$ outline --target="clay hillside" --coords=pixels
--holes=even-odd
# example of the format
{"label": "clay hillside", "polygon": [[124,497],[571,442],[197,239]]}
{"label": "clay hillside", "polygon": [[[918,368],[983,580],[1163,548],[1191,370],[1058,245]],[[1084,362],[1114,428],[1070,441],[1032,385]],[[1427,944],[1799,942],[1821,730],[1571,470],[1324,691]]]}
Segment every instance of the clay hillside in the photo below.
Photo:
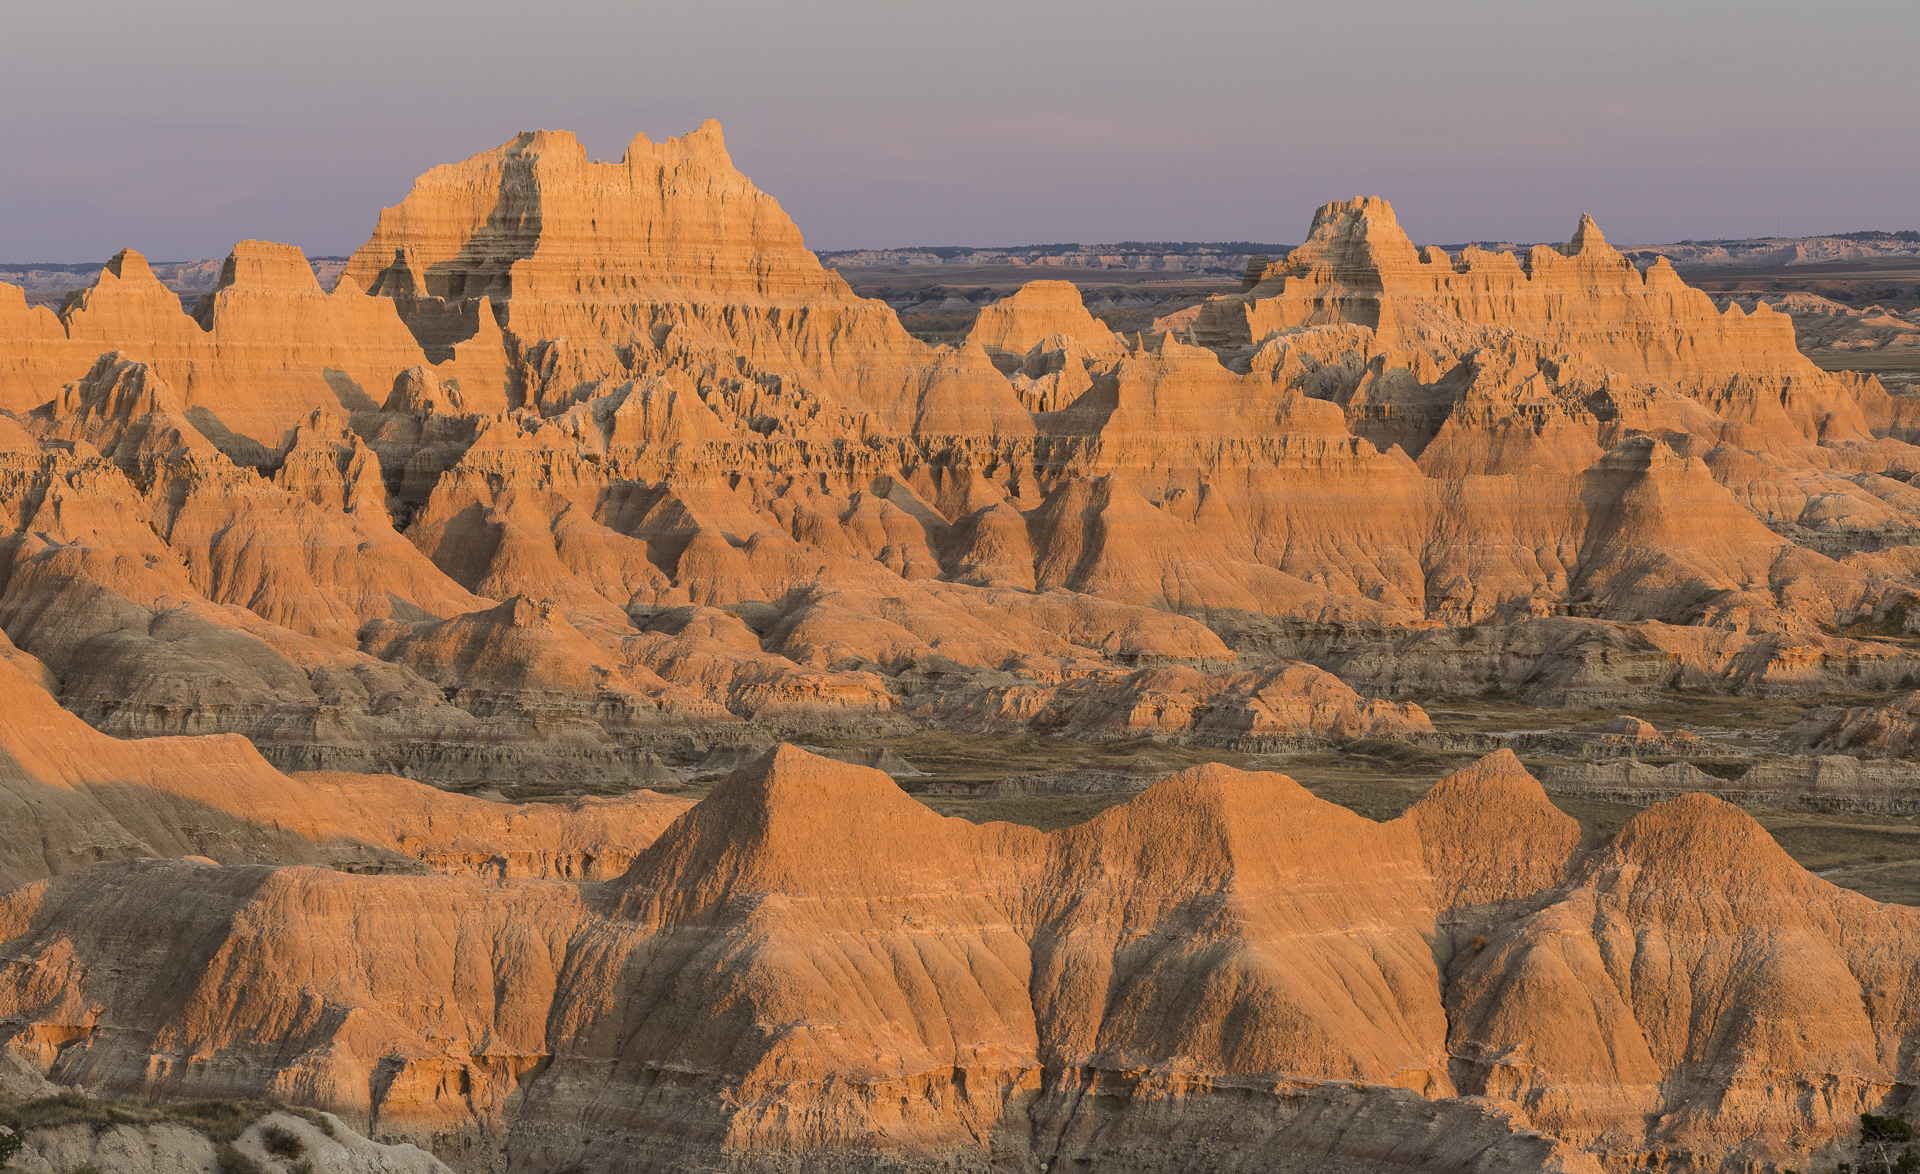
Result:
{"label": "clay hillside", "polygon": [[[1566,245],[1507,252],[1415,246],[1376,197],[1325,204],[1293,251],[1249,256],[1241,285],[1154,332],[1115,335],[1064,281],[1033,281],[981,311],[960,344],[929,345],[809,253],[795,224],[739,171],[715,124],[596,163],[569,133],[538,131],[422,176],[326,288],[297,247],[244,240],[191,308],[129,247],[56,310],[0,283],[0,1053],[31,1078],[121,1101],[273,1103],[336,1114],[366,1170],[413,1142],[457,1171],[1404,1171],[1822,1170],[1866,1160],[1860,1116],[1920,1113],[1920,847],[1920,740],[1920,409],[1870,375],[1824,372],[1797,349],[1793,321],[1761,300],[1717,306],[1660,258],[1640,267],[1583,217]],[[45,1171],[108,1158],[21,1110],[2,1097]]]}

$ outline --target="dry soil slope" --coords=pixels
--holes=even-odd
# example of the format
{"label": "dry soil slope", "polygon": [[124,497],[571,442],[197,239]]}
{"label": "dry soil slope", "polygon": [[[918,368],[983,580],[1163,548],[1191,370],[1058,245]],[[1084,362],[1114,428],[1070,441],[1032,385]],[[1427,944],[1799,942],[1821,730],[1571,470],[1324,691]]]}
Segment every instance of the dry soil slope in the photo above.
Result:
{"label": "dry soil slope", "polygon": [[0,662],[0,800],[7,832],[0,840],[0,885],[10,889],[109,859],[194,856],[228,864],[314,864],[356,871],[434,871],[496,876],[556,876],[598,879],[622,873],[633,856],[691,803],[641,791],[617,800],[581,800],[565,806],[511,806],[450,794],[405,779],[334,772],[287,776],[273,769],[246,740],[236,735],[155,738],[127,743],[102,735],[65,710],[11,663]]}
{"label": "dry soil slope", "polygon": [[[1661,1156],[1803,1164],[1850,1132],[1860,1110],[1887,1109],[1912,1076],[1917,915],[1839,891],[1799,870],[1738,810],[1699,796],[1649,809],[1608,846],[1582,856],[1574,830],[1509,755],[1450,779],[1400,821],[1377,825],[1312,797],[1288,779],[1209,766],[1172,778],[1083,826],[1049,834],[934,816],[878,773],[785,749],[727,781],[670,827],[605,891],[537,880],[501,886],[458,877],[356,877],[318,871],[150,861],[102,864],[15,891],[0,924],[9,957],[0,1014],[54,1075],[129,1092],[273,1091],[377,1118],[381,1128],[441,1135],[443,1152],[506,1152],[514,1169],[574,1160],[621,1171],[800,1159],[876,1169],[1007,1154],[1028,1162],[1088,1159],[1119,1169],[1309,1168],[1387,1169],[1449,1161],[1480,1169],[1591,1169]],[[1792,1090],[1816,1070],[1831,1087],[1814,1110]],[[100,967],[107,954],[147,960],[136,969]]]}

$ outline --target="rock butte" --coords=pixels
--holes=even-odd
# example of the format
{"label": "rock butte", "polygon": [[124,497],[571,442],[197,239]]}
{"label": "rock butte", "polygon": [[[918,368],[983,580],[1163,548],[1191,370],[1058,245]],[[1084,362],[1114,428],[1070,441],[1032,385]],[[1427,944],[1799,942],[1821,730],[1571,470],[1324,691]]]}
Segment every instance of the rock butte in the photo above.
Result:
{"label": "rock butte", "polygon": [[[537,132],[423,176],[326,292],[292,246],[242,241],[191,315],[130,248],[54,313],[0,284],[0,942],[0,1038],[52,1079],[124,1095],[282,1097],[428,1143],[456,1169],[1456,1169],[1797,1168],[1834,1158],[1861,1111],[1905,1111],[1920,1079],[1920,918],[1809,877],[1738,809],[1697,794],[1649,808],[1608,843],[1586,843],[1509,753],[1455,774],[1399,819],[1376,825],[1277,776],[1200,767],[1059,833],[940,818],[874,771],[780,747],[732,774],[698,805],[650,793],[552,806],[492,804],[425,785],[632,783],[670,757],[729,762],[778,738],[939,728],[1162,737],[1243,749],[1430,731],[1412,693],[1510,689],[1541,705],[1614,705],[1665,688],[1798,695],[1912,685],[1920,655],[1839,632],[1920,627],[1913,410],[1870,378],[1824,373],[1798,353],[1785,315],[1714,304],[1659,262],[1641,271],[1583,217],[1567,245],[1514,254],[1415,248],[1378,198],[1326,204],[1302,246],[1150,337],[1112,335],[1062,282],[1035,282],[983,313],[965,346],[929,347],[819,264],[777,204],[734,168],[715,125],[595,163],[567,133]],[[1910,750],[1915,708],[1909,697],[1800,730],[1813,749]]]}

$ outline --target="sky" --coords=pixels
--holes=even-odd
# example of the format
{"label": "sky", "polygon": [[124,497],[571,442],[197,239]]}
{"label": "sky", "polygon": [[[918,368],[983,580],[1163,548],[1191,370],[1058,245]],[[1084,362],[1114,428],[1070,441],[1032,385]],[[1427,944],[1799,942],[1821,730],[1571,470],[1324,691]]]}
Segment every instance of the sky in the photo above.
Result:
{"label": "sky", "polygon": [[216,0],[93,0],[85,6],[0,0],[0,261],[96,262],[128,244],[159,260],[222,256],[237,239],[290,241],[313,255],[349,254],[424,169],[491,149],[523,129],[571,129],[595,156],[617,160],[636,132],[658,140],[720,118],[736,165],[781,202],[815,249],[1142,240],[1300,241],[1318,204],[1361,194],[1386,196],[1417,243],[1563,240],[1587,211],[1617,244],[1920,226],[1920,5],[1908,0],[1613,0],[1575,4],[1548,0],[1075,3],[1047,0],[732,2],[340,0],[302,6]]}

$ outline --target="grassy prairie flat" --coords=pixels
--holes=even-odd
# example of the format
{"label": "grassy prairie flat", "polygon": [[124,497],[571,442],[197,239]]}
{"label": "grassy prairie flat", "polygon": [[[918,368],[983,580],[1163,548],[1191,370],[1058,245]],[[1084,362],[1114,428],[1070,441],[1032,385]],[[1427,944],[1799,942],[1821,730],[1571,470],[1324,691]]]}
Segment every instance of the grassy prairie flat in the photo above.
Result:
{"label": "grassy prairie flat", "polygon": [[1804,291],[1826,297],[1861,310],[1874,303],[1899,312],[1920,306],[1920,262],[1912,258],[1876,258],[1805,265],[1681,270],[1680,277],[1688,284],[1712,294],[1741,293],[1767,295]]}
{"label": "grassy prairie flat", "polygon": [[1646,705],[1600,710],[1552,710],[1536,708],[1518,700],[1433,694],[1411,697],[1428,715],[1436,730],[1445,733],[1486,733],[1525,730],[1565,729],[1577,724],[1605,721],[1628,712],[1665,730],[1676,727],[1750,730],[1758,734],[1774,734],[1799,722],[1809,711],[1826,706],[1865,706],[1877,704],[1906,691],[1887,691],[1772,698],[1699,694],[1665,693]]}

